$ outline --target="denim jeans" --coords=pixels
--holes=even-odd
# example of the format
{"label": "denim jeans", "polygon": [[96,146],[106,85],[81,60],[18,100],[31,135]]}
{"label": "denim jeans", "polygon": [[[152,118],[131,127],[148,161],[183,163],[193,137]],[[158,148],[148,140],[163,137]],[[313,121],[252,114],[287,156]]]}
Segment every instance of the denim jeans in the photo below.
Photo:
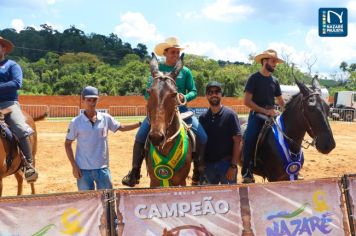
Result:
{"label": "denim jeans", "polygon": [[242,176],[251,177],[253,176],[253,170],[254,164],[253,159],[255,152],[255,147],[257,142],[258,136],[265,122],[262,118],[258,117],[255,113],[251,112],[250,112],[246,131],[244,135],[243,157],[243,162],[242,173],[241,171]]}
{"label": "denim jeans", "polygon": [[82,169],[81,170],[82,177],[78,179],[77,178],[77,182],[78,190],[82,191],[87,190],[95,190],[95,185],[97,190],[102,189],[111,189],[113,188],[111,180],[111,176],[110,171],[108,168],[103,168],[101,169],[88,170]]}
{"label": "denim jeans", "polygon": [[237,182],[237,181],[236,177],[233,181],[229,181],[226,177],[226,173],[230,167],[231,161],[229,160],[220,160],[222,161],[212,162],[206,162],[205,176],[209,184],[233,184]]}
{"label": "denim jeans", "polygon": [[[184,121],[188,124],[192,124],[192,129],[198,138],[200,144],[206,144],[208,138],[206,133],[204,129],[195,116],[193,116],[190,118]],[[136,135],[135,141],[144,144],[148,135],[150,129],[150,125],[147,117],[146,116],[143,122],[142,122],[140,127]],[[185,106],[180,106],[178,110],[182,113],[188,111],[188,108]]]}

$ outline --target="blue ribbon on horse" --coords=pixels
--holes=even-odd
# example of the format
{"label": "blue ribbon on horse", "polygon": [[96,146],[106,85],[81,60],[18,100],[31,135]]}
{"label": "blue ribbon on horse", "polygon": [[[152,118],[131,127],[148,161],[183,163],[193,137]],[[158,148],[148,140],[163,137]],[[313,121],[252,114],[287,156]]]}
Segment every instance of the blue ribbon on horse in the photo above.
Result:
{"label": "blue ribbon on horse", "polygon": [[[285,131],[285,127],[283,118],[281,113],[276,119],[276,124],[274,124],[272,128],[277,145],[279,152],[283,162],[284,168],[286,172],[289,176],[290,180],[294,180],[298,179],[298,174],[301,168],[304,161],[304,155],[302,149],[297,153],[292,153],[290,150],[289,145],[286,139],[283,135],[283,131],[284,133]],[[278,129],[277,125],[279,126],[282,131]]]}

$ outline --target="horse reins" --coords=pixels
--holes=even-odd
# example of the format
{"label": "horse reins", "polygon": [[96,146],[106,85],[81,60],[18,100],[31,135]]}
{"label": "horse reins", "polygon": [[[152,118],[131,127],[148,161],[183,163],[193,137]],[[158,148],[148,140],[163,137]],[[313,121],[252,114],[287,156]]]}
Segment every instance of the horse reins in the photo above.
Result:
{"label": "horse reins", "polygon": [[[300,145],[297,143],[291,138],[285,134],[285,133],[277,123],[275,119],[275,117],[271,117],[271,118],[273,122],[276,126],[277,128],[287,140],[296,145],[299,146],[303,147],[304,149],[308,149],[310,145],[311,146],[314,146],[316,142],[317,136],[315,136],[309,121],[305,115],[304,110],[304,103],[309,97],[317,95],[320,96],[320,94],[318,93],[312,93],[307,96],[302,98],[301,109],[303,118],[307,126],[307,130],[308,132],[312,137],[313,141],[311,142],[307,140],[303,137],[302,142]],[[271,128],[271,123],[267,123],[270,121],[268,120],[266,120],[266,125],[270,126]],[[304,147],[303,142],[307,144],[307,146],[305,146]]]}

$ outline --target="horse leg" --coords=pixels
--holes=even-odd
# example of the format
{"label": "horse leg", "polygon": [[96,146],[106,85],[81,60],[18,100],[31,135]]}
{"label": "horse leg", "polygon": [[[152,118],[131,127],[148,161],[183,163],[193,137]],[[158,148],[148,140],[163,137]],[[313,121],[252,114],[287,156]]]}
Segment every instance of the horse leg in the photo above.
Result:
{"label": "horse leg", "polygon": [[17,189],[17,195],[22,195],[23,185],[23,178],[21,173],[19,172],[21,171],[18,171],[14,174],[18,184]]}
{"label": "horse leg", "polygon": [[32,195],[36,194],[35,189],[34,182],[32,182],[30,183],[31,189],[31,193]]}

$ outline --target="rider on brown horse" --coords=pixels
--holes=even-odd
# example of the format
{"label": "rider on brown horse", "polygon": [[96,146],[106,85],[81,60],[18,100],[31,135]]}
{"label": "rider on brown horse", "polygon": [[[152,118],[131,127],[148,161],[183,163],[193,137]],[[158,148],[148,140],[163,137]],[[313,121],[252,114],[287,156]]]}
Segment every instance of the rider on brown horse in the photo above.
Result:
{"label": "rider on brown horse", "polygon": [[5,120],[16,137],[20,148],[26,160],[24,166],[24,173],[26,181],[35,181],[39,175],[32,164],[33,162],[31,145],[29,137],[33,132],[32,128],[26,123],[24,115],[23,115],[18,102],[18,95],[17,91],[22,85],[22,79],[23,79],[21,67],[13,60],[5,59],[5,54],[13,50],[14,45],[9,41],[0,37],[0,109],[8,108],[11,112],[5,116]]}
{"label": "rider on brown horse", "polygon": [[[144,158],[143,152],[146,139],[149,132],[150,126],[147,116],[143,122],[138,132],[137,132],[133,150],[133,157],[132,170],[123,178],[122,183],[125,185],[132,187],[139,183],[141,166]],[[155,53],[159,56],[164,56],[166,59],[165,63],[159,65],[159,71],[164,72],[171,72],[179,59],[180,53],[183,49],[176,38],[170,36],[165,42],[158,44],[155,48]],[[179,92],[181,103],[185,105],[178,106],[181,113],[188,110],[185,103],[190,101],[197,97],[197,92],[194,80],[191,72],[185,65],[178,75],[175,81]],[[193,184],[197,184],[199,182],[198,163],[204,155],[206,143],[207,143],[207,136],[203,128],[199,123],[198,119],[194,116],[185,122],[192,124],[192,129],[198,137],[199,145],[199,157],[195,157],[194,164]],[[148,89],[152,82],[152,77],[150,77],[148,83]],[[145,99],[149,98],[146,92]]]}

